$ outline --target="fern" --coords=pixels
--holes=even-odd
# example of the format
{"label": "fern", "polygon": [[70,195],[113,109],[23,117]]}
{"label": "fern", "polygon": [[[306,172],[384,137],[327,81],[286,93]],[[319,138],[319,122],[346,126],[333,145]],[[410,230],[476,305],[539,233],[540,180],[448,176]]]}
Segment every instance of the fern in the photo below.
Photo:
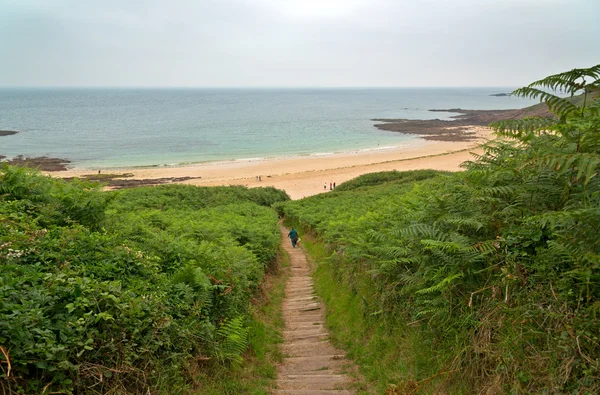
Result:
{"label": "fern", "polygon": [[554,241],[548,241],[548,249],[551,254],[555,257],[557,263],[563,265],[572,263],[577,261],[577,257],[579,253],[576,247],[564,245],[558,242]]}
{"label": "fern", "polygon": [[484,223],[478,219],[473,217],[454,217],[452,218],[445,218],[440,222],[447,224],[460,231],[462,229],[469,229],[475,231],[479,231],[484,227]]}
{"label": "fern", "polygon": [[397,231],[399,236],[400,235],[404,237],[421,238],[426,238],[434,240],[443,241],[447,241],[447,236],[443,233],[438,230],[434,227],[429,225],[421,223],[412,225],[406,228],[400,229]]}
{"label": "fern", "polygon": [[241,356],[248,346],[248,338],[249,328],[244,327],[244,321],[242,317],[237,317],[230,320],[225,320],[221,325],[217,331],[217,334],[220,339],[217,351],[217,357],[222,361],[229,361],[233,363],[238,364],[242,362]]}
{"label": "fern", "polygon": [[485,196],[500,196],[505,198],[509,198],[515,195],[517,188],[516,186],[504,185],[496,186],[484,188],[480,189],[480,193]]}
{"label": "fern", "polygon": [[438,250],[442,251],[446,253],[453,253],[461,251],[462,247],[460,244],[453,242],[448,242],[433,240],[421,240],[421,242],[426,249],[431,250]]}
{"label": "fern", "polygon": [[[579,108],[567,99],[559,97],[542,89],[548,89],[552,91],[559,91],[569,93],[572,97],[576,92],[583,91],[586,96],[589,90],[594,88],[598,85],[600,77],[600,64],[592,67],[583,69],[574,69],[570,71],[556,74],[534,82],[525,87],[516,90],[511,94],[515,95],[539,100],[546,103],[549,108],[563,119],[578,112]],[[592,80],[591,82],[587,82],[586,78]]]}
{"label": "fern", "polygon": [[526,87],[515,90],[512,94],[522,97],[533,99],[538,99],[542,102],[545,102],[550,110],[562,117],[568,116],[576,112],[578,108],[568,100],[545,91],[534,87],[536,83],[534,83]]}
{"label": "fern", "polygon": [[491,124],[491,126],[495,131],[498,136],[513,138],[523,141],[529,141],[537,135],[541,133],[548,133],[556,128],[557,122],[552,119],[544,117],[530,117],[516,120],[507,120],[501,121]]}

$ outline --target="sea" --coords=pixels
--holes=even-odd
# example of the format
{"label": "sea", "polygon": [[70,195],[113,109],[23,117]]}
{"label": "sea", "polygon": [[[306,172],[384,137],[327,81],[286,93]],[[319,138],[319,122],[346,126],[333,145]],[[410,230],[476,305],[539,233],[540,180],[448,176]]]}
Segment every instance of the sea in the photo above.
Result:
{"label": "sea", "polygon": [[498,97],[491,94],[511,92],[513,88],[478,88],[238,88],[163,88],[116,89],[108,88],[0,88],[0,130],[16,130],[18,134],[0,137],[0,154],[9,158],[19,155],[34,157],[45,156],[70,160],[72,167],[87,169],[182,165],[226,161],[250,161],[271,158],[328,155],[345,152],[377,150],[423,144],[423,140],[415,136],[379,130],[374,125],[373,118],[447,119],[456,114],[445,112],[431,112],[430,109],[503,109],[522,108],[536,103],[530,100],[511,96]]}

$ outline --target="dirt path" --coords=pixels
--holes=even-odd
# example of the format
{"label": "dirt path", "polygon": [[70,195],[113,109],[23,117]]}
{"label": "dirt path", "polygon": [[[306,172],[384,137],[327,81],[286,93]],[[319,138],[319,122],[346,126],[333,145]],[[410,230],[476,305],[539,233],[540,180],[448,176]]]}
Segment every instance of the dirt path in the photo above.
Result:
{"label": "dirt path", "polygon": [[302,248],[292,248],[288,236],[288,229],[281,227],[284,248],[290,257],[291,274],[286,287],[286,296],[283,302],[283,312],[285,324],[283,351],[286,356],[285,360],[278,368],[278,377],[276,394],[297,394],[316,395],[341,394],[348,395],[356,393],[350,389],[351,379],[342,372],[342,368],[350,363],[345,358],[344,353],[333,347],[328,339],[328,333],[324,325],[324,307],[315,295],[309,266]]}

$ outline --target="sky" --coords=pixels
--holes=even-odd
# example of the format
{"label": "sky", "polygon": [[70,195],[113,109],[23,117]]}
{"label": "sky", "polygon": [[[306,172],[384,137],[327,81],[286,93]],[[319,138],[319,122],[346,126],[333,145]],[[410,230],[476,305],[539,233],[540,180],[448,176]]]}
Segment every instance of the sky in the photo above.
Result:
{"label": "sky", "polygon": [[91,87],[336,87],[521,86],[551,74],[600,63],[600,0],[0,0],[0,86]]}

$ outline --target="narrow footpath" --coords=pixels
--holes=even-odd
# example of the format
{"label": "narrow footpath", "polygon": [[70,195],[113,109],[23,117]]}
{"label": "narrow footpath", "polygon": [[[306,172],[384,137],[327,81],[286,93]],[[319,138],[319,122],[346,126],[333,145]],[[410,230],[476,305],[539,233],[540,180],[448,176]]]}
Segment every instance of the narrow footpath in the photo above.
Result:
{"label": "narrow footpath", "polygon": [[283,314],[285,323],[284,342],[281,348],[286,357],[278,369],[277,389],[274,394],[317,395],[341,394],[345,395],[356,394],[350,389],[351,379],[343,373],[343,367],[350,364],[343,353],[332,346],[328,339],[328,333],[324,325],[324,307],[314,292],[310,269],[303,248],[292,248],[290,240],[287,236],[289,230],[281,227],[284,248],[290,257],[291,275],[286,286],[286,294],[283,304]]}

